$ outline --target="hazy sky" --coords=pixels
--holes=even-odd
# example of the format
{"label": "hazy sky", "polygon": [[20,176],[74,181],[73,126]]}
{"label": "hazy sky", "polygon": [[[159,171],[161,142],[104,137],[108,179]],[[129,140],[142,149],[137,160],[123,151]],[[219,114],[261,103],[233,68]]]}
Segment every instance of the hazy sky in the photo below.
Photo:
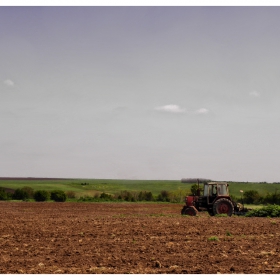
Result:
{"label": "hazy sky", "polygon": [[280,83],[280,7],[61,7],[2,7],[0,11],[0,176],[139,179],[174,179],[202,177],[217,180],[280,182]]}

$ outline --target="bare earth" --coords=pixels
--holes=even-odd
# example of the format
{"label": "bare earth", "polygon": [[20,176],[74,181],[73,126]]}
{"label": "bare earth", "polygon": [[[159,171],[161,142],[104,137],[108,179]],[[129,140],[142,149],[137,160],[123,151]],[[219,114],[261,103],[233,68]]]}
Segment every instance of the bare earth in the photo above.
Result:
{"label": "bare earth", "polygon": [[66,203],[0,202],[0,273],[38,273],[42,274],[59,273],[77,274],[86,273],[103,273],[107,274],[120,273],[169,273],[173,274],[186,273],[204,274],[213,273],[269,273],[280,274],[280,218],[210,217],[205,212],[197,217],[181,217],[180,212],[183,205],[173,204],[123,203]]}

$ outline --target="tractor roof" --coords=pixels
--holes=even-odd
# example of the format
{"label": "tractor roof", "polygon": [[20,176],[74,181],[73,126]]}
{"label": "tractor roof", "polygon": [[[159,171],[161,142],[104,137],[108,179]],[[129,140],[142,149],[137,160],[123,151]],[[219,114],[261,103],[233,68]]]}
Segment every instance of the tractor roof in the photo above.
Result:
{"label": "tractor roof", "polygon": [[227,184],[227,182],[208,182],[207,184],[209,185],[222,184]]}

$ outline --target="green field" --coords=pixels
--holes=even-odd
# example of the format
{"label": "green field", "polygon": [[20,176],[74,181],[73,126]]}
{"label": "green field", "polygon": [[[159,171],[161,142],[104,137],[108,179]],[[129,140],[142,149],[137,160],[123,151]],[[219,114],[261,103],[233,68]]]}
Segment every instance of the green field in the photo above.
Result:
{"label": "green field", "polygon": [[[125,190],[132,192],[137,191],[135,192],[145,191],[152,192],[153,195],[158,195],[162,190],[171,191],[176,191],[180,190],[184,193],[188,194],[190,191],[191,183],[183,183],[179,180],[167,181],[169,180],[125,180],[103,179],[68,179],[46,180],[31,180],[26,179],[22,180],[0,180],[0,187],[15,189],[28,186],[36,190],[47,190],[51,191],[54,190],[73,191],[79,196],[87,195],[92,196],[96,193],[105,192],[111,194],[115,194]],[[259,183],[229,182],[230,194],[238,198],[241,196],[240,190],[246,191],[251,190],[256,190],[262,195],[266,195],[268,192],[273,193],[280,190],[280,184],[274,183]]]}

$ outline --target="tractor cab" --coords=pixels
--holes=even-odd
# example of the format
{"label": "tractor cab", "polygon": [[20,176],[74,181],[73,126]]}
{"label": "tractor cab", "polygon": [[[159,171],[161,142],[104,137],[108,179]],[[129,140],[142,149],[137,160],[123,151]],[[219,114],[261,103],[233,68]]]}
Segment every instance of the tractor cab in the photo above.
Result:
{"label": "tractor cab", "polygon": [[211,182],[209,183],[205,183],[204,186],[204,196],[224,196],[229,196],[228,184],[224,182]]}
{"label": "tractor cab", "polygon": [[217,197],[229,197],[229,193],[228,184],[225,182],[210,182],[204,184],[204,190],[203,195],[205,199],[206,199],[208,203],[213,203],[214,199],[215,201]]}

